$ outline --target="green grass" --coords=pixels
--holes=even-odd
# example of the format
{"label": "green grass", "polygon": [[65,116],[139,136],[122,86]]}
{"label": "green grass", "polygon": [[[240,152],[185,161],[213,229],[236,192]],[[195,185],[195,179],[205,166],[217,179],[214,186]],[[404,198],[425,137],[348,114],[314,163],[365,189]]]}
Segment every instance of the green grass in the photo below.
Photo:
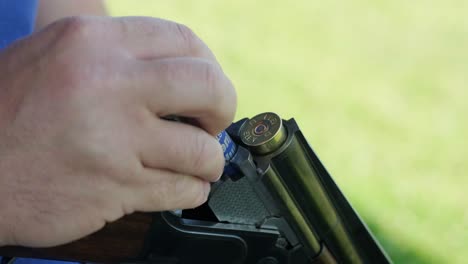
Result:
{"label": "green grass", "polygon": [[207,0],[135,1],[109,0],[109,9],[113,15],[140,15],[160,17],[181,22],[191,27],[210,46],[237,87],[239,98],[238,118],[251,116],[264,111],[275,111],[285,118],[294,117],[320,157],[357,210],[372,229],[396,263],[468,263],[468,139],[468,0],[425,1],[387,0],[316,1],[304,0],[288,1],[252,0],[223,1]]}

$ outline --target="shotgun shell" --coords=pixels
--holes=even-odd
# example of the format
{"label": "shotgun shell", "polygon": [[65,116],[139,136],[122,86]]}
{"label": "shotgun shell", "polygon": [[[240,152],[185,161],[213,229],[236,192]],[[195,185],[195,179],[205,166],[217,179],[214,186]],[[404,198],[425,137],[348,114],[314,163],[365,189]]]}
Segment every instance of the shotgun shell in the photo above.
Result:
{"label": "shotgun shell", "polygon": [[232,178],[239,174],[239,172],[237,168],[231,163],[230,162],[236,153],[237,151],[237,145],[225,131],[223,131],[217,135],[217,139],[220,144],[222,147],[223,152],[225,160],[224,174]]}
{"label": "shotgun shell", "polygon": [[220,144],[221,144],[226,162],[229,162],[233,157],[237,150],[237,146],[232,140],[230,136],[224,131],[223,131],[217,135],[217,139]]}
{"label": "shotgun shell", "polygon": [[267,112],[258,115],[250,119],[243,124],[240,130],[241,139],[244,144],[249,147],[250,150],[256,154],[264,155],[275,151],[284,143],[287,137],[287,133],[282,123],[282,119],[276,114],[271,112]]}

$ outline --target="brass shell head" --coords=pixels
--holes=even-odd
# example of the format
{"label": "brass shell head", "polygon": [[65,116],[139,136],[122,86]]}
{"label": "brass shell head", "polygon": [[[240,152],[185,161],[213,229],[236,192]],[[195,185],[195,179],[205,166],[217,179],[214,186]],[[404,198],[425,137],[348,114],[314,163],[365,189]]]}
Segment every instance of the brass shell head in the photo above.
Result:
{"label": "brass shell head", "polygon": [[241,141],[253,152],[257,154],[267,154],[272,152],[279,148],[283,144],[287,137],[287,133],[282,123],[282,119],[276,114],[271,112],[267,112],[258,115],[246,121],[242,126],[240,130]]}

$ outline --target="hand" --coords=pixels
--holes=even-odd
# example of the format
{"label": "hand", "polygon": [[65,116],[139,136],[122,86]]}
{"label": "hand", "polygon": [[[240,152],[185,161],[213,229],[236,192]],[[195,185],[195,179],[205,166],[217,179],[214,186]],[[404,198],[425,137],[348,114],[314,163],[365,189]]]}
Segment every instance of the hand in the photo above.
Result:
{"label": "hand", "polygon": [[[110,18],[76,17],[58,21],[40,32],[17,43],[0,54],[0,244],[40,247],[59,245],[81,238],[102,228],[105,224],[135,211],[159,211],[180,208],[193,208],[206,201],[211,181],[216,181],[222,173],[224,162],[222,151],[214,136],[232,122],[236,107],[236,95],[231,83],[206,45],[185,26],[164,20],[149,18]],[[199,126],[194,126],[165,120],[160,117],[174,115],[192,118]]]}

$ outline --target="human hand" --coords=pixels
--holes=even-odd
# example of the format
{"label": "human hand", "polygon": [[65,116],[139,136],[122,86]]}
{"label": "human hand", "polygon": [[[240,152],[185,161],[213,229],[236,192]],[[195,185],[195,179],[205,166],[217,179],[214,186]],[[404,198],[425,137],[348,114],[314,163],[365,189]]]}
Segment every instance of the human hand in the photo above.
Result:
{"label": "human hand", "polygon": [[[114,18],[76,17],[58,21],[44,30],[18,42],[0,54],[0,245],[17,245],[37,247],[55,246],[81,238],[98,230],[106,224],[134,211],[158,211],[195,207],[206,201],[211,181],[216,181],[222,173],[224,160],[221,148],[214,136],[232,122],[236,107],[236,95],[231,83],[206,45],[186,27],[172,22],[151,18]],[[173,122],[161,119],[168,114],[192,118],[199,126]]]}

